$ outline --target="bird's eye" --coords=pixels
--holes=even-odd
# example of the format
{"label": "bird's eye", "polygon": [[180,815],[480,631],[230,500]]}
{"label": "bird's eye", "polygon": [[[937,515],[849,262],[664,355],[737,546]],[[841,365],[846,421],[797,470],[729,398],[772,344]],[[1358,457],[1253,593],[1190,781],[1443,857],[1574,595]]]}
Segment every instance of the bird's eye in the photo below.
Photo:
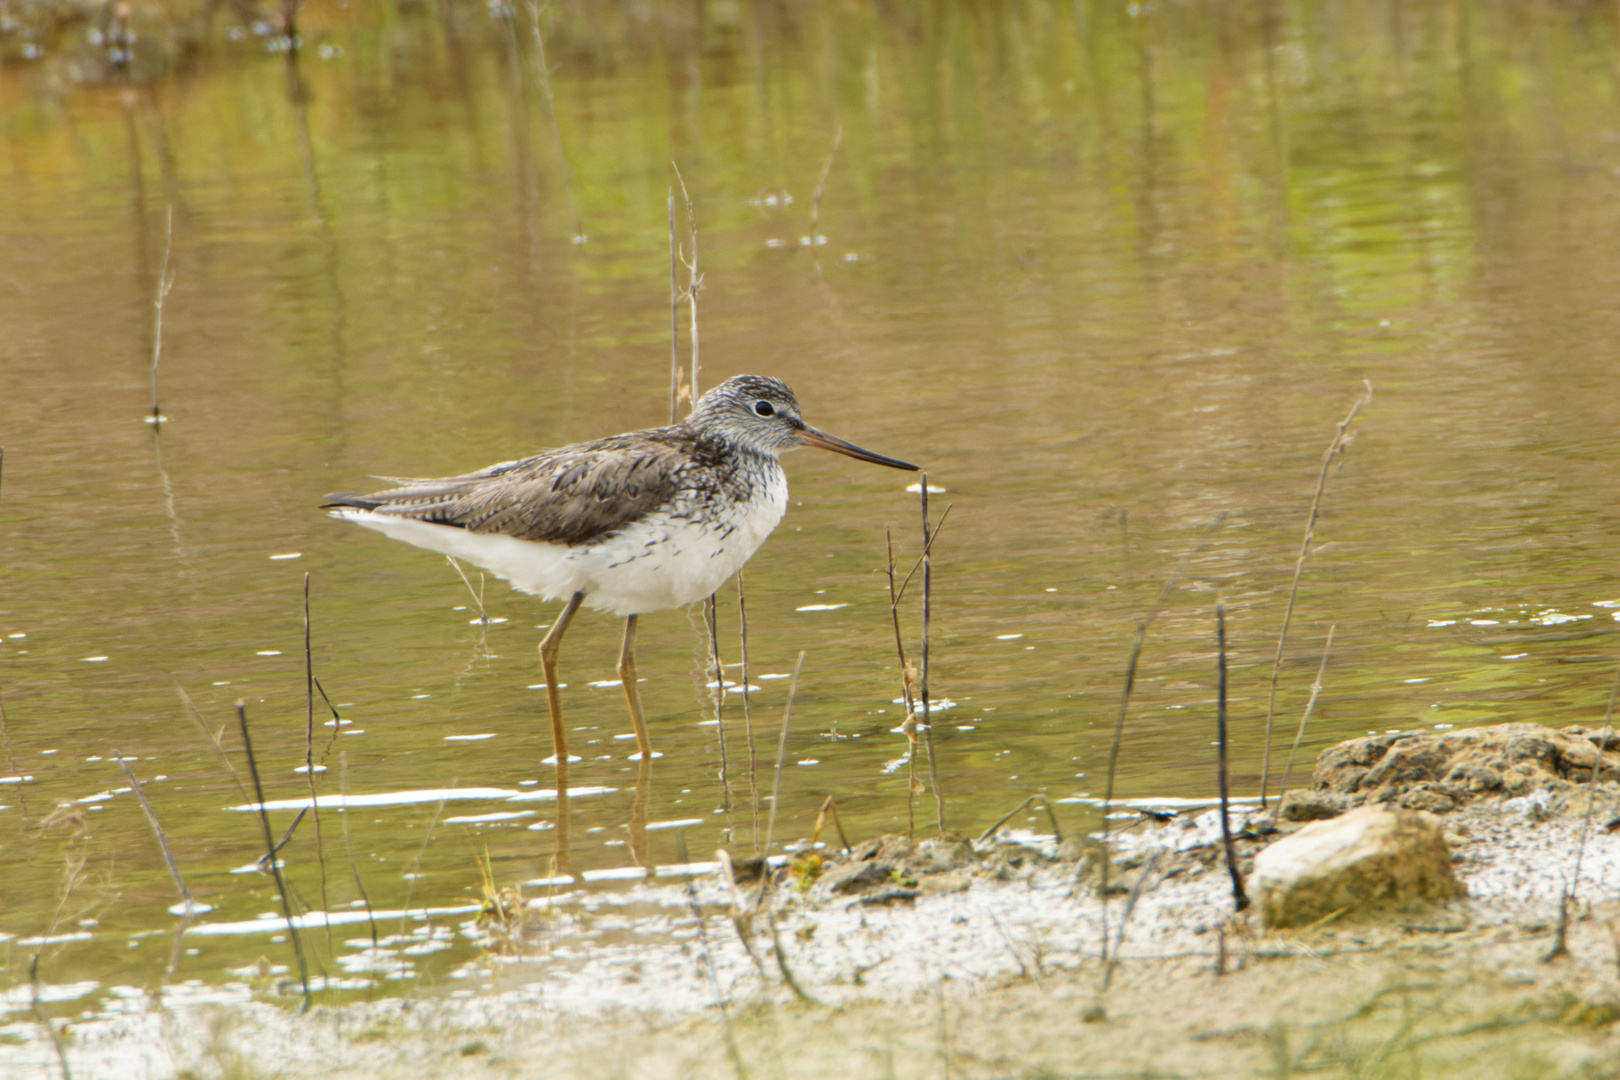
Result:
{"label": "bird's eye", "polygon": [[776,410],[769,401],[760,400],[755,403],[754,407],[754,411],[758,416],[765,417],[770,417],[775,415]]}

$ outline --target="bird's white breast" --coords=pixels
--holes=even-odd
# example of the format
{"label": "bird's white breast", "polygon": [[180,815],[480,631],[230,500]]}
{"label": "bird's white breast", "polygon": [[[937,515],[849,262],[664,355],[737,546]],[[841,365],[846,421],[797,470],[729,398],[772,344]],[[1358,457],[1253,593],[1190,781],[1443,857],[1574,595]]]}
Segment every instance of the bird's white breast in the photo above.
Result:
{"label": "bird's white breast", "polygon": [[788,497],[786,476],[773,459],[751,487],[751,496],[746,502],[702,501],[698,493],[682,492],[673,503],[589,544],[575,546],[522,540],[500,534],[482,533],[365,510],[339,509],[332,514],[411,544],[468,561],[510,582],[515,588],[553,601],[584,591],[585,606],[623,616],[684,606],[712,594],[746,563],[784,516]]}

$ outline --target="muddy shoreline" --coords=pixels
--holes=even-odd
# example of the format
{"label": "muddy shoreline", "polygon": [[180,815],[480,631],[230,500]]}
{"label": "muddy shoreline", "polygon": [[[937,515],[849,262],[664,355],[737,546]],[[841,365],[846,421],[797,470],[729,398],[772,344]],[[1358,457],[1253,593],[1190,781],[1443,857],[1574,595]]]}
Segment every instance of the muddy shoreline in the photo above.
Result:
{"label": "muddy shoreline", "polygon": [[[1485,790],[1440,817],[1467,900],[1336,920],[1299,932],[1266,933],[1249,914],[1234,916],[1214,811],[1134,815],[1113,829],[1114,871],[1106,912],[1099,893],[1095,843],[1008,832],[987,843],[857,844],[867,863],[891,861],[878,875],[830,858],[813,886],[783,871],[774,918],[735,919],[737,894],[717,873],[595,896],[587,910],[569,893],[530,900],[519,924],[502,928],[468,917],[462,931],[485,934],[486,958],[464,985],[294,1013],[298,990],[271,965],[242,979],[235,1004],[187,1005],[184,985],[158,999],[132,992],[115,1013],[68,1025],[62,1044],[75,1077],[275,1077],[756,1076],[1291,1075],[1611,1076],[1620,1063],[1620,965],[1612,922],[1620,913],[1620,843],[1606,829],[1620,800],[1620,785],[1601,781],[1568,924],[1566,954],[1547,960],[1586,822],[1586,785],[1548,773],[1515,795]],[[38,1076],[57,1069],[53,1045],[27,1022],[11,1024],[0,1076]],[[1481,729],[1468,746],[1526,746],[1549,762],[1536,736],[1578,754],[1584,732],[1559,741],[1549,729]],[[1335,770],[1359,751],[1325,753],[1317,790],[1296,803],[1356,797],[1334,789]],[[1239,847],[1244,864],[1275,835],[1254,811]],[[1105,932],[1119,959],[1105,992],[1101,943]],[[1364,792],[1397,803],[1404,792],[1375,784]],[[1412,772],[1404,790],[1433,791],[1432,782]]]}

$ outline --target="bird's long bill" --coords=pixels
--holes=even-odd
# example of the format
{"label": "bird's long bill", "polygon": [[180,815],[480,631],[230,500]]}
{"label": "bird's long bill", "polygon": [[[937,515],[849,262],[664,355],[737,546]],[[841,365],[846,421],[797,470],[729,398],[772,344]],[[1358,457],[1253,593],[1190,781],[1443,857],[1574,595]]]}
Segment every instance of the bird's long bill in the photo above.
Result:
{"label": "bird's long bill", "polygon": [[836,437],[807,426],[801,433],[805,444],[845,455],[863,461],[906,471],[919,471],[918,466],[899,460],[879,455]]}

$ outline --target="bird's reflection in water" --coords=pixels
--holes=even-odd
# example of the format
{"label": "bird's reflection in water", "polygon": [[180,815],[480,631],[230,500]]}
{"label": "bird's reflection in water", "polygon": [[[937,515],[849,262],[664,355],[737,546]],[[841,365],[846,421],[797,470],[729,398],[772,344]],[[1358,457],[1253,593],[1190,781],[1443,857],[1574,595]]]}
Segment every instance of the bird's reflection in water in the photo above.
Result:
{"label": "bird's reflection in water", "polygon": [[[628,845],[633,864],[643,869],[648,880],[655,876],[656,866],[652,858],[648,833],[648,810],[650,803],[652,766],[648,758],[640,757],[637,763],[637,774],[628,828]],[[577,885],[584,883],[584,877],[572,866],[571,821],[571,802],[569,790],[569,763],[561,760],[556,767],[556,818],[550,878],[569,877]]]}
{"label": "bird's reflection in water", "polygon": [[647,824],[651,779],[651,762],[648,755],[639,755],[636,784],[628,830],[631,856],[635,864],[643,869],[648,880],[654,876],[655,866],[651,858]]}
{"label": "bird's reflection in water", "polygon": [[565,754],[559,754],[556,764],[556,826],[554,830],[555,842],[551,877],[568,876],[578,885],[584,881],[571,865],[571,830],[569,784],[569,763]]}

